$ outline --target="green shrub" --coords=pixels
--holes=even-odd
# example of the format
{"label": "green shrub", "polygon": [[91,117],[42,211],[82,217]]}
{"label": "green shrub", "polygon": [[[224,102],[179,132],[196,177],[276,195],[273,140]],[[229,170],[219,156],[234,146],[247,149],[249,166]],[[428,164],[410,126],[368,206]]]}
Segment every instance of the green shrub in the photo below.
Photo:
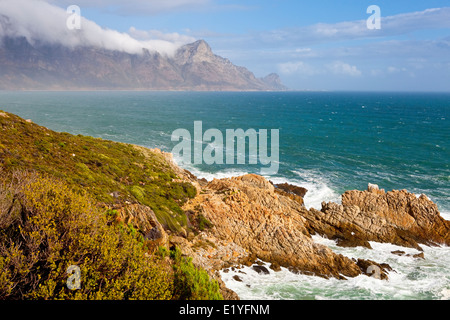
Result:
{"label": "green shrub", "polygon": [[140,202],[145,201],[145,197],[146,197],[144,189],[138,186],[132,186],[130,190],[131,194]]}
{"label": "green shrub", "polygon": [[[108,220],[112,213],[106,214],[92,203],[87,195],[73,190],[66,184],[53,178],[23,172],[17,174],[11,179],[4,179],[0,191],[0,299],[170,299],[173,295],[173,279],[161,259],[146,256],[141,242],[137,241],[131,228],[120,228]],[[72,291],[67,288],[68,275],[65,270],[72,265],[79,266],[81,273],[81,289]]]}
{"label": "green shrub", "polygon": [[197,222],[198,228],[200,231],[204,231],[206,229],[212,228],[213,226],[213,224],[205,217],[201,214],[198,214],[197,218]]}
{"label": "green shrub", "polygon": [[[132,226],[117,222],[117,211],[107,209],[136,201],[153,209],[159,221],[169,230],[178,231],[187,226],[187,218],[181,206],[189,199],[196,196],[196,188],[189,183],[181,182],[164,156],[141,147],[84,136],[59,133],[26,121],[12,113],[0,118],[0,217],[0,299],[212,299],[221,298],[216,281],[210,281],[207,273],[194,267],[191,260],[186,258],[168,259],[168,250],[160,249],[150,257],[146,251],[148,247],[140,232]],[[66,285],[69,276],[66,271],[70,265],[77,265],[81,271],[81,289],[73,291],[69,290]],[[29,171],[16,172],[18,168]]]}
{"label": "green shrub", "polygon": [[173,270],[174,268],[174,298],[181,300],[223,300],[217,281],[211,280],[207,272],[195,267],[192,262],[192,258],[182,256],[181,252],[177,246],[175,249],[171,251],[171,257],[174,261]]}
{"label": "green shrub", "polygon": [[155,254],[162,258],[164,258],[170,255],[170,253],[168,249],[166,247],[162,246],[158,246],[157,250]]}

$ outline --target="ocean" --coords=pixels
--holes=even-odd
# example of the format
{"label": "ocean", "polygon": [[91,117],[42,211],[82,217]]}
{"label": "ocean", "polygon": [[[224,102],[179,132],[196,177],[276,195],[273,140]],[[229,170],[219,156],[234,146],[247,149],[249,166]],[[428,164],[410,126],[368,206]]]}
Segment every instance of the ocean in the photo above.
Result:
{"label": "ocean", "polygon": [[[229,129],[279,130],[279,142],[278,173],[266,177],[275,183],[287,182],[307,188],[305,206],[320,209],[322,200],[340,202],[340,195],[347,190],[365,190],[370,182],[387,191],[405,189],[418,195],[425,194],[437,204],[443,217],[450,221],[450,93],[278,92],[133,92],[111,91],[82,92],[0,92],[0,109],[13,113],[54,130],[136,144],[171,152],[178,142],[171,139],[175,130],[184,129],[194,134],[194,121],[202,121],[203,130],[217,129],[224,134]],[[265,276],[258,275],[249,268],[234,272],[222,273],[224,281],[244,299],[450,299],[450,249],[446,247],[433,248],[424,246],[425,260],[391,254],[395,249],[417,254],[415,249],[402,248],[388,244],[371,243],[373,249],[359,248],[338,248],[334,241],[315,236],[315,241],[322,243],[347,256],[374,260],[380,263],[389,263],[396,272],[391,272],[389,282],[363,276],[345,281],[292,274],[286,270]],[[181,164],[200,178],[212,179],[260,172],[262,164],[251,164],[247,160],[245,164]],[[244,281],[238,282],[232,278],[237,274]]]}

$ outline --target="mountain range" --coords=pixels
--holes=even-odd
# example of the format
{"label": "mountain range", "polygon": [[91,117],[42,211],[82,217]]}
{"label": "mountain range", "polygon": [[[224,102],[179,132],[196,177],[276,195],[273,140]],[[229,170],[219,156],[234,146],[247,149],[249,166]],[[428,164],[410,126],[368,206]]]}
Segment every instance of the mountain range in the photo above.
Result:
{"label": "mountain range", "polygon": [[288,89],[282,84],[278,75],[273,73],[263,78],[258,78],[251,72],[244,67],[236,66],[229,60],[214,54],[211,48],[205,41],[201,40],[180,47],[173,56],[165,55],[145,49],[139,54],[134,54],[91,46],[80,46],[71,48],[60,44],[52,44],[42,41],[29,41],[24,37],[3,36],[0,40],[0,90],[182,90],[205,91],[280,91]]}

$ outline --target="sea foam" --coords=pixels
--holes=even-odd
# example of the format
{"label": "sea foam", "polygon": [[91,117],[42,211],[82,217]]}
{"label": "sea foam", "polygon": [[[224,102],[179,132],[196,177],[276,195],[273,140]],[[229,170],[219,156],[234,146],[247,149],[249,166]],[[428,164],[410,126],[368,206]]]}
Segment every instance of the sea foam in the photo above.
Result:
{"label": "sea foam", "polygon": [[[226,271],[221,271],[221,275],[227,286],[238,294],[241,299],[282,300],[303,300],[307,299],[322,300],[375,300],[379,299],[392,300],[417,299],[431,299],[446,300],[450,299],[450,247],[431,247],[423,246],[425,259],[412,258],[412,255],[419,252],[414,249],[401,247],[396,245],[371,242],[372,249],[360,247],[352,248],[339,248],[334,241],[318,236],[312,236],[315,242],[328,246],[336,252],[352,258],[370,259],[382,263],[388,263],[393,269],[389,274],[389,280],[385,281],[363,275],[345,280],[339,280],[335,278],[325,279],[318,277],[292,273],[283,267],[279,273],[269,269],[269,264],[264,264],[270,271],[270,275],[260,275],[250,267]],[[406,254],[399,256],[391,252],[400,250]]]}

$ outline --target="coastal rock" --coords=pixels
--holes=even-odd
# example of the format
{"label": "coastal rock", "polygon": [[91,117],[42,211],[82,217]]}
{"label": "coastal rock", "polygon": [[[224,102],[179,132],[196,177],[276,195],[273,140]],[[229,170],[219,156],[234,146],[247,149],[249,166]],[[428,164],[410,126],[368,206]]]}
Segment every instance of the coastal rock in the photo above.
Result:
{"label": "coastal rock", "polygon": [[308,221],[300,214],[307,210],[298,202],[277,193],[274,186],[268,181],[262,177],[250,174],[241,177],[224,179],[216,179],[208,183],[197,196],[185,205],[184,210],[199,211],[213,224],[211,233],[220,240],[234,243],[248,251],[249,255],[270,263],[289,268],[293,271],[327,277],[333,276],[339,278],[346,276],[354,277],[361,273],[360,269],[351,259],[335,253],[327,247],[316,243],[312,240],[306,226]]}
{"label": "coastal rock", "polygon": [[210,277],[218,282],[220,292],[221,292],[223,299],[229,301],[233,300],[235,301],[240,300],[240,299],[237,293],[236,293],[232,290],[226,287],[226,285],[222,279],[218,271],[213,274],[210,274]]}
{"label": "coastal rock", "polygon": [[377,187],[370,185],[367,191],[347,191],[342,196],[342,205],[331,203],[323,203],[321,211],[312,209],[306,213],[305,217],[308,221],[308,230],[312,233],[324,234],[329,238],[337,240],[338,245],[347,246],[361,246],[370,247],[369,241],[389,243],[422,250],[419,244],[432,245],[450,245],[450,222],[441,217],[437,207],[430,199],[423,195],[419,197],[405,190],[385,192]]}
{"label": "coastal rock", "polygon": [[276,263],[272,263],[270,266],[270,270],[271,269],[276,272],[280,272],[282,270],[280,266]]}
{"label": "coastal rock", "polygon": [[302,187],[297,186],[286,183],[282,183],[284,184],[275,184],[275,191],[280,194],[290,198],[296,201],[302,205],[304,205],[304,197],[306,194],[308,190]]}
{"label": "coastal rock", "polygon": [[252,269],[258,273],[259,274],[265,275],[269,275],[270,273],[270,272],[265,266],[255,265],[251,267],[253,268]]}
{"label": "coastal rock", "polygon": [[284,184],[275,184],[274,186],[278,189],[282,190],[288,193],[294,194],[303,198],[306,194],[308,191],[308,190],[302,187],[297,186],[286,183],[282,183]]}
{"label": "coastal rock", "polygon": [[116,209],[118,213],[116,220],[126,224],[130,224],[140,231],[147,243],[148,247],[154,250],[160,246],[168,246],[168,236],[163,227],[158,220],[154,212],[147,206],[139,204],[131,204]]}
{"label": "coastal rock", "polygon": [[368,191],[372,193],[383,194],[385,193],[385,190],[384,189],[380,190],[378,185],[369,183],[368,186]]}
{"label": "coastal rock", "polygon": [[203,232],[189,240],[179,236],[170,236],[169,243],[171,247],[176,246],[179,248],[183,255],[191,257],[194,265],[205,270],[211,275],[220,270],[238,265],[243,261],[248,258],[248,251],[236,244],[230,241],[225,241],[215,238],[213,235]]}
{"label": "coastal rock", "polygon": [[368,276],[378,278],[376,279],[384,280],[388,280],[388,272],[394,270],[387,264],[380,264],[375,262],[371,260],[359,259],[355,261],[360,268],[362,273]]}

